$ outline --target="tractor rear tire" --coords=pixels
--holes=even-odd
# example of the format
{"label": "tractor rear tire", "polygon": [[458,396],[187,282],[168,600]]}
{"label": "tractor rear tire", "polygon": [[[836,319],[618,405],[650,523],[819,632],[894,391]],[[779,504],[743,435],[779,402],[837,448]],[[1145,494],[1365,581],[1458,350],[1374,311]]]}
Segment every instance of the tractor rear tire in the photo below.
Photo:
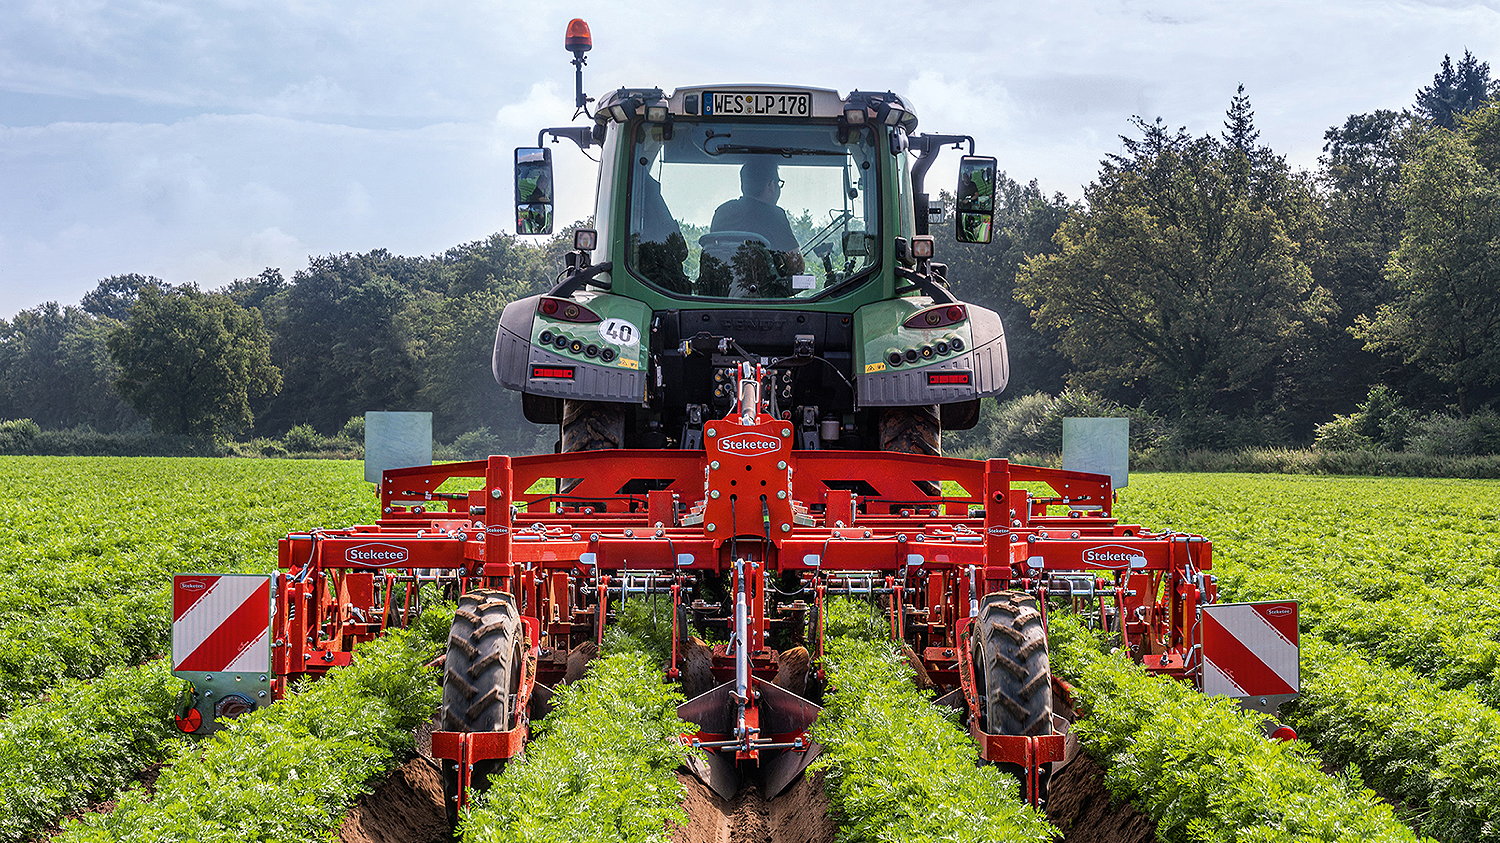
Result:
{"label": "tractor rear tire", "polygon": [[[624,448],[625,405],[616,403],[564,400],[561,424],[560,451],[564,453]],[[558,478],[558,492],[568,494],[581,482],[581,478]]]}
{"label": "tractor rear tire", "polygon": [[882,408],[879,419],[880,449],[886,452],[929,455],[936,456],[941,455],[941,423],[938,404]]}
{"label": "tractor rear tire", "polygon": [[[505,731],[516,727],[523,715],[518,709],[521,684],[525,666],[525,633],[513,595],[494,590],[477,590],[461,595],[448,641],[441,708],[438,713],[438,728],[445,731],[466,732]],[[451,826],[457,823],[458,772],[456,762],[444,759],[442,766],[445,805]],[[483,790],[504,765],[503,759],[475,763],[472,775],[472,790]]]}
{"label": "tractor rear tire", "polygon": [[975,680],[981,700],[981,727],[986,733],[1028,736],[1049,734],[1052,730],[1053,703],[1048,645],[1041,615],[1035,597],[1019,592],[1008,591],[987,595],[981,603],[972,634],[972,650]]}
{"label": "tractor rear tire", "polygon": [[[901,407],[886,407],[881,412],[879,418],[880,449],[885,452],[941,456],[941,422],[938,404]],[[932,497],[941,497],[941,488],[938,483],[926,480],[916,481],[923,494]]]}
{"label": "tractor rear tire", "polygon": [[607,402],[564,400],[561,427],[561,452],[572,452],[623,448],[624,444],[624,434],[626,405]]}

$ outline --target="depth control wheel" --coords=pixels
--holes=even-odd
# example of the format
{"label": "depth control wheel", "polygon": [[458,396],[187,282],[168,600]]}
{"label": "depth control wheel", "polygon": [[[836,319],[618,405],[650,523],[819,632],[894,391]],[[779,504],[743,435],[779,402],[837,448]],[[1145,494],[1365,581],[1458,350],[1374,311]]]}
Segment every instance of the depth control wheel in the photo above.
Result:
{"label": "depth control wheel", "polygon": [[1053,704],[1048,646],[1040,612],[1034,597],[1020,592],[999,592],[985,597],[981,602],[972,633],[972,650],[975,678],[981,701],[981,726],[987,733],[1025,736],[1050,734],[1052,727]]}
{"label": "depth control wheel", "polygon": [[[525,634],[513,595],[493,590],[475,590],[461,596],[448,641],[441,707],[438,716],[439,730],[465,732],[505,731],[514,728],[519,721],[518,701],[525,661]],[[442,766],[445,805],[450,825],[457,825],[458,772],[456,762],[444,759]],[[503,759],[475,763],[471,781],[474,790],[485,789],[491,776],[503,769]]]}

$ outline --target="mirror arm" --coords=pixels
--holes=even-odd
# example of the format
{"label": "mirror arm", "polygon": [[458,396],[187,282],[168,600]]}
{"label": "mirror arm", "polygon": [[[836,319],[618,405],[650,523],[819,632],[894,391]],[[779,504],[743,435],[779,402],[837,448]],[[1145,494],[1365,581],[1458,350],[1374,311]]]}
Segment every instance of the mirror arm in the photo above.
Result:
{"label": "mirror arm", "polygon": [[573,141],[582,150],[588,149],[593,140],[593,127],[558,127],[556,128],[546,128],[539,131],[537,145],[540,147],[545,145],[545,138],[551,136],[556,141],[564,139]]}
{"label": "mirror arm", "polygon": [[918,160],[912,171],[913,194],[916,200],[915,215],[916,234],[929,234],[929,224],[927,219],[929,199],[925,189],[925,178],[928,171],[935,162],[942,148],[950,144],[956,147],[965,142],[968,143],[970,156],[975,152],[975,141],[970,135],[950,135],[925,133],[910,139],[910,149],[918,155]]}
{"label": "mirror arm", "polygon": [[613,268],[612,262],[608,261],[585,267],[569,274],[546,295],[558,297],[567,297],[581,289],[588,283],[607,291],[612,288],[612,283],[609,279],[599,280],[597,276],[610,272]]}
{"label": "mirror arm", "polygon": [[938,304],[952,304],[960,302],[946,286],[946,278],[928,273],[922,273],[917,270],[897,265],[896,270],[897,278],[911,285],[896,289],[897,295],[915,290],[925,293],[932,298]]}
{"label": "mirror arm", "polygon": [[925,175],[935,161],[943,147],[951,145],[955,147],[967,142],[970,156],[975,154],[975,140],[969,135],[952,135],[923,133],[911,139],[911,150],[920,156],[912,172],[914,193],[922,193],[925,180]]}

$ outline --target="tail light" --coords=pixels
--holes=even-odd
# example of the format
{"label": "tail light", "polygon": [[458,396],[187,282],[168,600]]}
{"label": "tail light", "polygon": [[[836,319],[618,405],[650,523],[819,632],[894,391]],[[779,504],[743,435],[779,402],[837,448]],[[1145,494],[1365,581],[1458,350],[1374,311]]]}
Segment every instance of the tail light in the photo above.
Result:
{"label": "tail light", "polygon": [[601,317],[585,306],[566,299],[545,296],[540,299],[538,306],[538,312],[550,318],[575,323],[593,323],[602,321]]}
{"label": "tail light", "polygon": [[931,386],[943,386],[972,385],[972,373],[968,371],[943,371],[927,373],[927,384]]}
{"label": "tail light", "polygon": [[569,366],[554,366],[532,365],[531,370],[531,378],[556,379],[571,380],[575,379],[575,367]]}
{"label": "tail light", "polygon": [[967,318],[967,307],[960,304],[947,304],[927,308],[908,318],[902,325],[908,328],[939,328],[953,325],[963,321]]}

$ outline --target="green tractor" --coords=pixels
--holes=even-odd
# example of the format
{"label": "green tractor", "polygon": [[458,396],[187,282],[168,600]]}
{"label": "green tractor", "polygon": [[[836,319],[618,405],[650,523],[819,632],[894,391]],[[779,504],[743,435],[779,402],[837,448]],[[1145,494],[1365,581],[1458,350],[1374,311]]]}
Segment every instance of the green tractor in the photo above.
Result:
{"label": "green tractor", "polygon": [[553,227],[553,166],[547,137],[601,150],[594,229],[577,229],[561,280],[549,293],[512,302],[501,316],[493,356],[494,375],[503,386],[520,392],[528,421],[560,425],[559,450],[703,448],[703,424],[734,409],[738,366],[747,362],[763,370],[772,414],[795,425],[795,447],[938,454],[942,430],[970,429],[979,419],[979,400],[1004,390],[1008,364],[1003,328],[995,312],[958,301],[948,290],[945,265],[936,262],[929,224],[944,214],[924,191],[924,177],[943,147],[968,148],[959,165],[954,228],[958,242],[989,243],[995,202],[996,159],[976,156],[969,136],[917,133],[917,114],[898,94],[769,85],[723,85],[662,89],[621,88],[601,98],[591,114],[582,84],[583,55],[591,46],[586,25],[575,20],[567,38],[578,76],[577,113],[594,118],[592,125],[542,129],[536,147],[516,150],[517,231],[522,234],[550,234]]}

